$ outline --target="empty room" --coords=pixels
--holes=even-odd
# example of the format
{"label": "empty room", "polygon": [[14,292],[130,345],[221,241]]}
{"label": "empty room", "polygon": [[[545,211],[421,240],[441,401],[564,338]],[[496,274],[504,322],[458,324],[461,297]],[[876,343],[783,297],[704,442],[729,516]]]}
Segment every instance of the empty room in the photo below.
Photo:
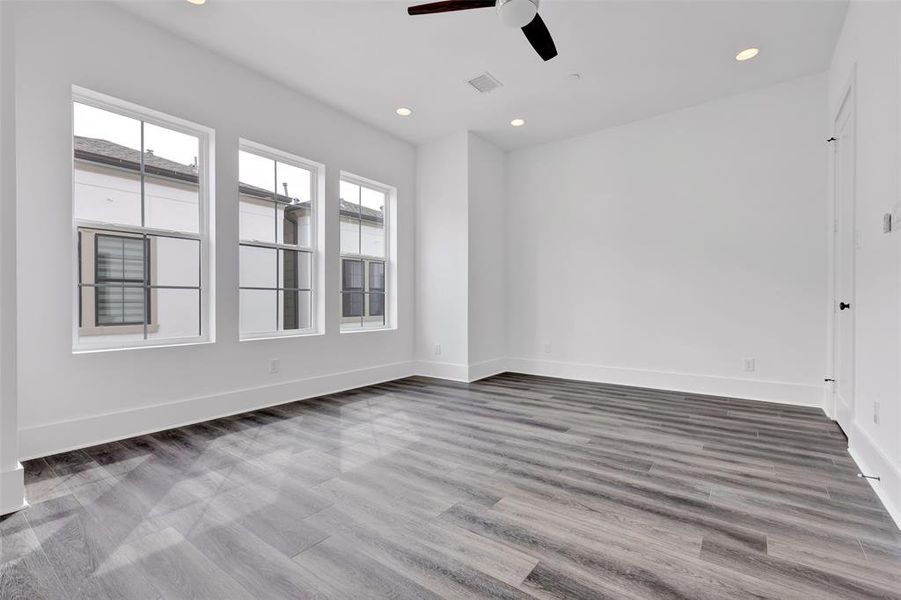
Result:
{"label": "empty room", "polygon": [[0,0],[0,600],[326,599],[803,600],[901,599],[901,0]]}

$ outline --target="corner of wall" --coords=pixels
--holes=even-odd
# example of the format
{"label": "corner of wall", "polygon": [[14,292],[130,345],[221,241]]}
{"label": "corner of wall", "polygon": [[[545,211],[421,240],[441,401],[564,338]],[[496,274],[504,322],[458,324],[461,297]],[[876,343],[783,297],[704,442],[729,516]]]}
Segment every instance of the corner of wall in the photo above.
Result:
{"label": "corner of wall", "polygon": [[18,461],[17,322],[16,203],[17,199],[15,146],[15,73],[13,16],[9,3],[0,3],[0,515],[25,507],[23,470]]}
{"label": "corner of wall", "polygon": [[14,468],[0,472],[0,516],[19,511],[27,507],[28,503],[25,499],[24,476],[24,470],[21,464],[17,462]]}

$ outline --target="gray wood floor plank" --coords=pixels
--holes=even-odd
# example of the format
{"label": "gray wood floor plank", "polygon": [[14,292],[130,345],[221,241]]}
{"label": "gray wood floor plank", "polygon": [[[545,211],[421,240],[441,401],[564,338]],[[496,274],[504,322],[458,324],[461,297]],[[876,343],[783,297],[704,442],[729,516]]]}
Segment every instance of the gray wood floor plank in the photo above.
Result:
{"label": "gray wood floor plank", "polygon": [[734,544],[710,538],[704,541],[701,552],[701,558],[711,563],[726,566],[737,571],[787,585],[811,588],[821,597],[839,598],[849,600],[859,598],[898,598],[898,593],[856,578],[849,578],[837,573],[832,569],[824,569],[808,566],[796,561],[767,555],[757,552],[751,552]]}
{"label": "gray wood floor plank", "polygon": [[65,482],[66,478],[58,475],[53,471],[45,459],[37,459],[29,462],[24,474],[26,498],[30,504],[34,505],[46,500],[68,495],[71,491]]}
{"label": "gray wood floor plank", "polygon": [[333,532],[350,538],[371,557],[390,568],[403,573],[410,579],[434,593],[446,598],[502,598],[511,600],[529,598],[524,592],[453,558],[442,549],[438,550],[419,541],[415,535],[384,527],[377,519],[362,515],[359,511],[354,513],[355,519],[342,507],[333,506],[310,518],[319,528],[330,528]]}
{"label": "gray wood floor plank", "polygon": [[326,581],[346,598],[363,598],[370,597],[399,599],[421,599],[425,600],[440,599],[438,595],[409,579],[399,572],[389,568],[375,560],[359,549],[356,544],[340,535],[332,536],[299,554],[294,560],[305,567],[319,579]]}
{"label": "gray wood floor plank", "polygon": [[49,560],[40,548],[38,549],[31,552],[0,564],[0,600],[62,600],[68,597]]}
{"label": "gray wood floor plank", "polygon": [[216,564],[242,585],[250,597],[279,599],[288,598],[342,598],[340,591],[328,586],[300,565],[265,543],[244,527],[234,523],[225,523],[197,531],[186,536],[189,542],[203,553],[207,559]]}
{"label": "gray wood floor plank", "polygon": [[217,599],[240,598],[247,596],[247,591],[225,571],[211,561],[173,529],[168,528],[143,537],[132,543],[119,547],[106,563],[105,569],[116,569],[120,563],[137,565],[165,599]]}
{"label": "gray wood floor plank", "polygon": [[113,569],[105,569],[104,564],[116,548],[115,543],[109,539],[101,524],[91,517],[72,495],[46,501],[28,509],[26,516],[55,572],[68,598],[114,598],[157,599],[161,596],[138,567],[128,562],[122,562]]}
{"label": "gray wood floor plank", "polygon": [[[553,519],[543,511],[536,511],[521,503],[519,515],[505,507],[497,510],[475,509],[458,504],[442,517],[478,532],[529,549],[534,553],[553,556],[556,562],[595,580],[599,589],[615,591],[624,597],[713,599],[747,597],[753,595],[771,598],[784,598],[783,590],[768,587],[766,583],[745,578],[720,578],[713,569],[696,568],[701,564],[691,553],[656,552],[652,561],[639,547],[618,535],[611,535],[564,517]],[[536,523],[536,512],[543,513],[542,522]]]}

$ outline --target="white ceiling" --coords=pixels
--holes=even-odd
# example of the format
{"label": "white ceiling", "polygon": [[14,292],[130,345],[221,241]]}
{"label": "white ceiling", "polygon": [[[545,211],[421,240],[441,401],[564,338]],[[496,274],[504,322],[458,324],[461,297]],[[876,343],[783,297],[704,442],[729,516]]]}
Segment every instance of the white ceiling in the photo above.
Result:
{"label": "white ceiling", "polygon": [[[418,17],[407,16],[405,6],[423,1],[257,1],[211,0],[199,7],[178,0],[122,3],[126,10],[416,144],[461,129],[471,129],[508,150],[616,125],[827,69],[848,3],[844,0],[598,1],[542,0],[540,11],[558,46],[559,56],[544,64],[518,30],[504,29],[492,8]],[[504,84],[489,95],[479,95],[465,81],[487,70]],[[762,49],[758,58],[741,64],[733,60],[736,52],[751,45]],[[398,118],[393,110],[406,105],[415,111],[412,117]],[[508,125],[513,116],[527,119],[527,126],[515,129]],[[570,81],[569,73],[581,73],[579,82]]]}

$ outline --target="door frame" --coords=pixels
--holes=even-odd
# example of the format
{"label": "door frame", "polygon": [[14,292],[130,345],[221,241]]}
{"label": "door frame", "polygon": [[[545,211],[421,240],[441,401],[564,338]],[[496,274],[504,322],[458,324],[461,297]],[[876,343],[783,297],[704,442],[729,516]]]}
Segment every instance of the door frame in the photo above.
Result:
{"label": "door frame", "polygon": [[[829,282],[827,322],[827,352],[828,378],[834,380],[838,375],[836,329],[835,324],[838,312],[838,301],[848,301],[853,307],[848,317],[852,320],[852,331],[856,331],[856,297],[857,193],[857,133],[856,62],[841,90],[840,99],[831,115],[832,137],[839,137],[836,125],[843,108],[847,105],[850,112],[849,119],[853,125],[853,160],[854,184],[852,188],[852,214],[850,226],[852,233],[852,250],[850,258],[850,275],[851,281],[849,298],[838,298],[839,284],[837,279],[838,261],[840,249],[837,236],[839,218],[837,180],[838,175],[837,154],[833,146],[829,162],[831,170],[831,200],[829,204]],[[836,385],[833,381],[827,388],[825,407],[828,416],[837,421]],[[856,340],[856,334],[850,339],[851,372],[855,374]],[[852,381],[852,388],[855,393],[851,404],[852,418],[856,401],[856,385]]]}

